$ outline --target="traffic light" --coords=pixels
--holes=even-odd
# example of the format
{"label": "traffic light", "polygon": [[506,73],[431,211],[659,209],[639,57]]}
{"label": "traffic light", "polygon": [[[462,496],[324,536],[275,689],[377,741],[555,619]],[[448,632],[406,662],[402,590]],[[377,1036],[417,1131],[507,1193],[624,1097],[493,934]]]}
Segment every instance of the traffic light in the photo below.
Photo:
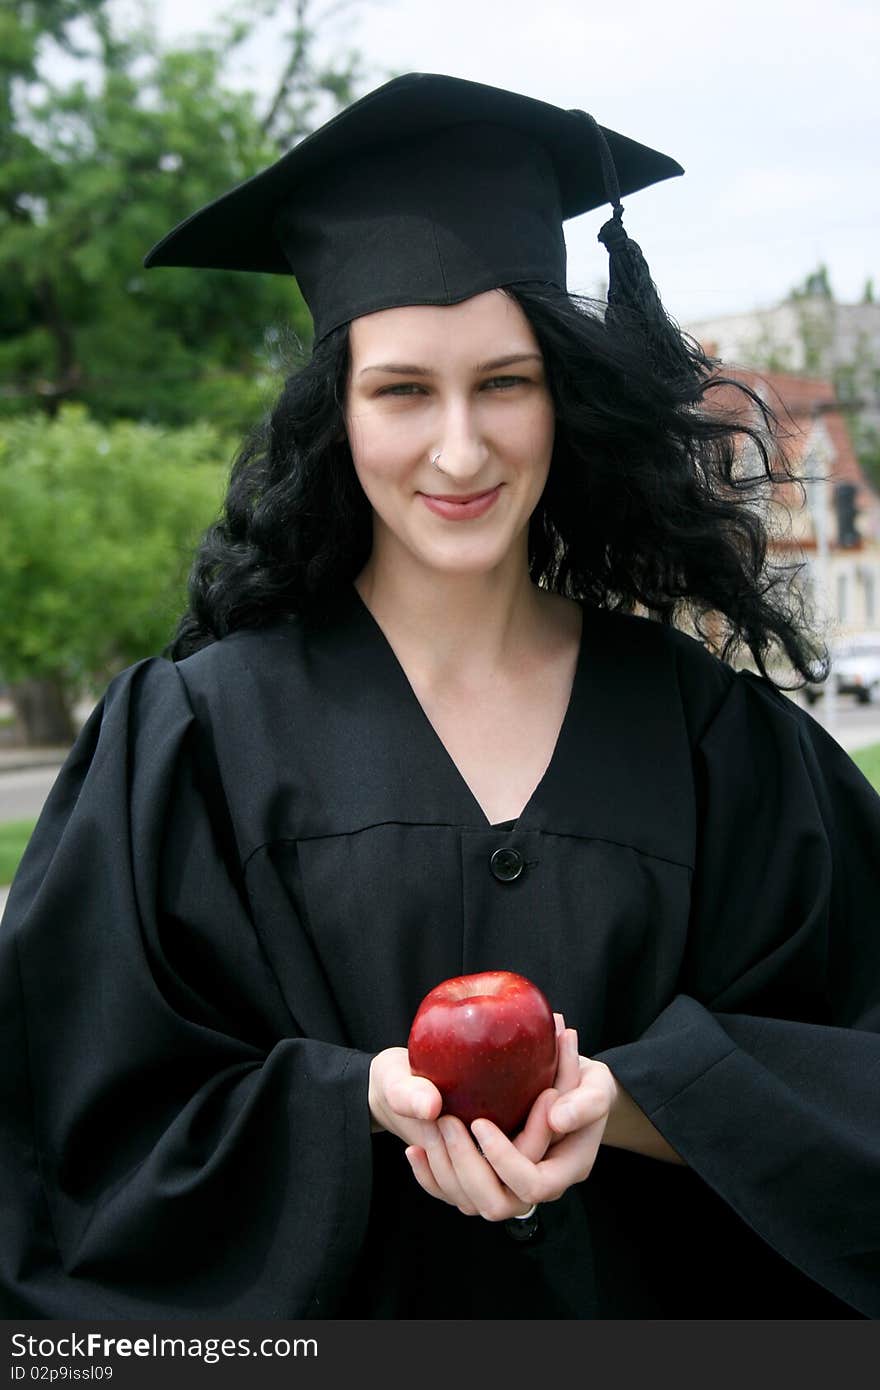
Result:
{"label": "traffic light", "polygon": [[856,485],[851,483],[836,483],[834,493],[838,532],[838,544],[840,548],[850,548],[857,547],[861,540],[856,523],[857,510],[856,505]]}

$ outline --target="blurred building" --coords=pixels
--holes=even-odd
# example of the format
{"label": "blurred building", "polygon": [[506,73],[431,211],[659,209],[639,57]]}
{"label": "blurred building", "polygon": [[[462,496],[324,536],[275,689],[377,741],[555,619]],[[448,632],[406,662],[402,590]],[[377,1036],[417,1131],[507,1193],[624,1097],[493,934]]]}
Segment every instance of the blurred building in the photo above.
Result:
{"label": "blurred building", "polygon": [[[800,482],[778,483],[767,490],[765,515],[771,532],[772,559],[777,563],[802,558],[806,563],[800,579],[826,626],[829,640],[880,627],[880,495],[861,467],[833,384],[827,379],[770,371],[759,372],[738,368],[729,374],[748,385],[773,409],[785,430],[785,447],[792,471]],[[713,355],[722,356],[713,345]]]}
{"label": "blurred building", "polygon": [[771,308],[682,324],[683,328],[704,344],[714,344],[714,354],[726,363],[734,363],[753,370],[762,370],[833,381],[840,399],[848,405],[857,403],[856,417],[865,429],[880,430],[880,303],[839,304],[830,295],[795,296]]}
{"label": "blurred building", "polygon": [[[829,642],[880,627],[880,496],[861,468],[833,384],[827,379],[795,374],[724,367],[723,374],[747,386],[773,410],[781,426],[785,451],[794,480],[767,482],[752,495],[751,506],[760,513],[770,535],[769,564],[777,569],[801,566],[793,581],[802,588],[824,639]],[[706,402],[760,426],[760,411],[736,389],[720,387],[708,393]],[[738,475],[763,477],[765,468],[754,446],[746,438]],[[725,631],[721,618],[710,629],[719,648]],[[723,356],[717,344],[704,339],[704,346],[715,357]],[[747,653],[736,664],[754,666]]]}

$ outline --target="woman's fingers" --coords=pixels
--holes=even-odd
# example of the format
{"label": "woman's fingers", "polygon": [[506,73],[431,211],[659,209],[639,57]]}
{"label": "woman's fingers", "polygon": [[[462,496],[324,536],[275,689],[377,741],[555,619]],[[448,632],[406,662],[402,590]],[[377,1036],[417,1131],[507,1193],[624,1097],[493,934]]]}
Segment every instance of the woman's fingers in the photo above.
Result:
{"label": "woman's fingers", "polygon": [[533,1204],[556,1199],[565,1188],[551,1192],[545,1181],[546,1157],[534,1163],[519,1146],[513,1143],[491,1122],[478,1119],[471,1127],[482,1149],[485,1159],[490,1165],[501,1185],[528,1207]]}
{"label": "woman's fingers", "polygon": [[591,1125],[600,1120],[606,1121],[614,1100],[616,1085],[610,1071],[605,1064],[585,1058],[578,1058],[579,1078],[576,1086],[559,1095],[549,1108],[548,1121],[556,1135],[569,1134]]}
{"label": "woman's fingers", "polygon": [[555,1200],[574,1184],[584,1180],[592,1170],[613,1100],[614,1081],[606,1065],[578,1056],[575,1030],[563,1028],[560,1032],[557,1080],[564,1084],[541,1093],[530,1110],[524,1129],[512,1141],[488,1119],[475,1120],[470,1132],[458,1118],[442,1114],[434,1121],[412,1119],[408,1126],[406,1155],[416,1179],[429,1195],[455,1206],[466,1215],[480,1214],[489,1221],[506,1220],[534,1204]]}
{"label": "woman's fingers", "polygon": [[405,1155],[418,1182],[429,1195],[445,1202],[450,1200],[435,1179],[428,1161],[425,1147],[413,1145],[405,1148]]}
{"label": "woman's fingers", "polygon": [[528,1206],[558,1199],[569,1187],[585,1179],[592,1169],[604,1129],[604,1117],[559,1140],[537,1163],[533,1163],[521,1149],[509,1141],[504,1134],[488,1121],[476,1121],[472,1127],[485,1156],[502,1185]]}
{"label": "woman's fingers", "polygon": [[[455,1206],[466,1215],[481,1215],[489,1221],[500,1221],[522,1213],[532,1202],[507,1188],[491,1165],[481,1153],[472,1135],[459,1119],[443,1115],[438,1124],[424,1127],[432,1133],[424,1144],[411,1144],[405,1152],[416,1180],[431,1196]],[[551,1133],[545,1114],[555,1098],[555,1092],[548,1091],[530,1117],[530,1125],[516,1139],[538,1158],[544,1153]],[[534,1166],[528,1162],[522,1171],[527,1174]]]}
{"label": "woman's fingers", "polygon": [[[475,1215],[480,1209],[480,1183],[474,1180],[482,1174],[484,1183],[487,1174],[491,1178],[491,1170],[481,1157],[472,1138],[460,1120],[445,1115],[436,1125],[432,1125],[429,1141],[422,1146],[428,1170],[442,1199],[455,1206],[468,1215]],[[473,1198],[476,1187],[477,1199]]]}
{"label": "woman's fingers", "polygon": [[576,1029],[565,1029],[563,1015],[554,1014],[557,1024],[557,1070],[553,1086],[538,1096],[529,1113],[525,1126],[513,1141],[517,1148],[533,1162],[539,1162],[550,1145],[558,1141],[560,1131],[549,1122],[549,1113],[554,1101],[565,1092],[577,1088],[580,1078],[580,1065]]}
{"label": "woman's fingers", "polygon": [[541,1093],[532,1106],[523,1129],[512,1140],[514,1146],[532,1162],[536,1163],[543,1158],[550,1144],[558,1139],[558,1134],[551,1126],[549,1120],[549,1112],[559,1095],[558,1091],[552,1088]]}
{"label": "woman's fingers", "polygon": [[[416,1179],[425,1191],[434,1198],[455,1206],[466,1215],[478,1215],[477,1208],[470,1203],[456,1180],[453,1185],[443,1186],[436,1177],[429,1158],[429,1148],[415,1145],[407,1147],[405,1154]],[[434,1162],[438,1162],[438,1153],[433,1149]]]}
{"label": "woman's fingers", "polygon": [[519,1214],[532,1203],[530,1199],[523,1201],[519,1193],[507,1190],[492,1166],[475,1145],[473,1136],[461,1121],[450,1116],[443,1116],[438,1125],[446,1146],[446,1151],[467,1204],[488,1221],[502,1221]]}
{"label": "woman's fingers", "polygon": [[409,1144],[424,1144],[429,1139],[430,1129],[442,1110],[442,1097],[437,1087],[426,1078],[414,1076],[410,1070],[407,1050],[402,1047],[392,1047],[378,1053],[369,1065],[368,1102],[373,1128],[389,1130]]}
{"label": "woman's fingers", "polygon": [[573,1089],[579,1084],[580,1072],[577,1032],[572,1028],[566,1028],[558,1035],[557,1046],[557,1072],[552,1086],[560,1093]]}
{"label": "woman's fingers", "polygon": [[[486,1120],[475,1121],[472,1130],[485,1156],[502,1184],[527,1203],[555,1200],[570,1186],[585,1179],[592,1170],[613,1101],[615,1083],[608,1068],[603,1063],[577,1057],[579,1079],[576,1086],[561,1093],[553,1088],[542,1094],[533,1108],[523,1132],[512,1142],[495,1126]],[[562,1080],[571,1080],[573,1062],[569,1053],[563,1052],[560,1063]],[[564,1037],[560,1047],[564,1049],[571,1045]]]}
{"label": "woman's fingers", "polygon": [[389,1082],[386,1092],[388,1103],[397,1114],[416,1119],[427,1120],[436,1120],[442,1109],[442,1097],[437,1087],[425,1078],[408,1076],[403,1076]]}

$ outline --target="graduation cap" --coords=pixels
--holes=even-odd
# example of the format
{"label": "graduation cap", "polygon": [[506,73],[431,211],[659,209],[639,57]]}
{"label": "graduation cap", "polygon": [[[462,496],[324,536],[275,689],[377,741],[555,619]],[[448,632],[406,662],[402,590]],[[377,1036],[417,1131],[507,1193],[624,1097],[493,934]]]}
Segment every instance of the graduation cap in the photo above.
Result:
{"label": "graduation cap", "polygon": [[499,286],[542,281],[567,288],[563,221],[611,202],[614,214],[598,233],[610,254],[609,309],[634,307],[651,323],[655,361],[686,353],[677,331],[665,315],[639,249],[622,228],[620,197],[685,171],[672,158],[603,127],[584,111],[564,109],[517,93],[445,75],[412,73],[393,79],[350,105],[270,166],[185,219],[157,243],[144,259],[145,266],[181,266],[293,274],[313,317],[315,342],[346,321],[384,308],[415,304],[452,304]]}

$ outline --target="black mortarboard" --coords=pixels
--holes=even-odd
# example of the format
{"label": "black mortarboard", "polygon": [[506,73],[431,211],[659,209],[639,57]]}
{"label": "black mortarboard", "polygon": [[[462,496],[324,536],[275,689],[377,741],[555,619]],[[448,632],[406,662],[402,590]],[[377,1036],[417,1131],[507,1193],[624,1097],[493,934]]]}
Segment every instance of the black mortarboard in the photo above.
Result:
{"label": "black mortarboard", "polygon": [[[597,125],[592,117],[502,89],[444,75],[412,73],[392,80],[353,103],[266,169],[187,218],[155,245],[143,263],[294,274],[312,314],[316,341],[343,322],[380,309],[409,304],[450,304],[502,285],[539,281],[567,288],[563,221],[611,201],[616,215],[599,233],[612,255],[609,304],[623,297],[627,284],[651,285],[646,266],[620,224],[620,196],[684,172],[672,158]],[[625,264],[635,256],[641,274]]]}

